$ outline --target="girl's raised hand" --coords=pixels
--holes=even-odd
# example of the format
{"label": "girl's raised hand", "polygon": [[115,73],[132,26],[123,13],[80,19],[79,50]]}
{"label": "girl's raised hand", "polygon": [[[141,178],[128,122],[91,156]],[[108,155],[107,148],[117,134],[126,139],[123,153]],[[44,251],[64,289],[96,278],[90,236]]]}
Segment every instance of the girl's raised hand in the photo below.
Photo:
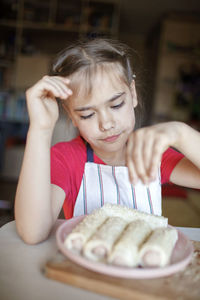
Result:
{"label": "girl's raised hand", "polygon": [[181,138],[181,122],[169,122],[167,123],[162,123],[160,124],[142,128],[135,131],[130,135],[127,145],[126,161],[129,172],[130,181],[134,184],[140,179],[145,185],[152,181],[156,178],[157,172],[162,156],[163,152],[170,146],[178,146],[179,141]]}
{"label": "girl's raised hand", "polygon": [[72,93],[72,92],[67,85],[69,84],[70,80],[66,78],[57,76],[45,76],[33,86],[27,90],[26,94],[27,104],[31,127],[47,130],[48,129],[53,130],[53,129],[58,118],[59,112],[57,103],[56,98],[61,98],[59,99],[66,100]]}

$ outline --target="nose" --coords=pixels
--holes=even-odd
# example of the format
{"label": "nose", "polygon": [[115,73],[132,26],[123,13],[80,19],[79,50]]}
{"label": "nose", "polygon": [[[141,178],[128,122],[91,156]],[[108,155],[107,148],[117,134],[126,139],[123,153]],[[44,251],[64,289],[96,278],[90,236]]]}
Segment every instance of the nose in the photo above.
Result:
{"label": "nose", "polygon": [[114,128],[115,122],[112,115],[107,112],[103,112],[105,113],[101,113],[99,117],[99,127],[101,131],[107,131],[113,128]]}

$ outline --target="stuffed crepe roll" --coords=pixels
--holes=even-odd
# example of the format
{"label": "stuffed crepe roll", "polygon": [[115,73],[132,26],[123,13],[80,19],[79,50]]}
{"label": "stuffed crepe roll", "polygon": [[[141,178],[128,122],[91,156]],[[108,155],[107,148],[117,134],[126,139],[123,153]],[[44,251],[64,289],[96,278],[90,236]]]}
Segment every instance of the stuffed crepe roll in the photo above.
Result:
{"label": "stuffed crepe roll", "polygon": [[104,211],[100,210],[95,210],[92,214],[85,216],[83,220],[77,225],[67,237],[64,243],[67,249],[68,249],[76,253],[80,253],[83,247],[83,246],[87,241],[94,233],[97,229],[100,226],[104,223],[107,218],[107,216]]}
{"label": "stuffed crepe roll", "polygon": [[136,220],[130,223],[129,223],[119,239],[114,246],[112,251],[108,258],[108,263],[120,266],[127,267],[134,267],[138,265],[139,263],[139,248],[141,244],[145,241],[152,231],[150,226],[145,222],[141,220]]}
{"label": "stuffed crepe roll", "polygon": [[154,230],[146,242],[142,246],[140,250],[140,262],[142,266],[147,267],[163,267],[169,264],[172,252],[178,238],[178,234],[176,229],[168,227],[169,228],[158,228]]}
{"label": "stuffed crepe roll", "polygon": [[96,261],[104,260],[110,252],[115,242],[119,237],[127,224],[127,223],[124,219],[117,217],[109,217],[95,233],[92,237],[85,245],[83,249],[83,252],[84,256],[88,258],[89,260]]}
{"label": "stuffed crepe roll", "polygon": [[131,222],[139,219],[144,221],[148,223],[151,227],[153,229],[160,227],[167,227],[168,223],[168,219],[162,216],[153,215],[148,213],[142,212],[138,210],[131,208],[129,208],[125,206],[107,203],[101,208],[101,209],[105,211],[106,214],[110,217],[120,217],[124,219],[128,222]]}

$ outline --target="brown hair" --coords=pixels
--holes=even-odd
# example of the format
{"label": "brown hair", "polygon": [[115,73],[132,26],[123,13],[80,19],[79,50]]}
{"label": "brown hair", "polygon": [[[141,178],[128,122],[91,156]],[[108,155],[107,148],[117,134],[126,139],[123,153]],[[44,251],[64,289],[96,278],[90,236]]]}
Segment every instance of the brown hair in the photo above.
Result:
{"label": "brown hair", "polygon": [[85,41],[79,41],[71,45],[59,53],[55,60],[53,64],[52,71],[52,75],[69,76],[81,69],[85,68],[102,63],[119,63],[123,67],[126,80],[130,84],[132,80],[133,74],[131,67],[129,56],[129,47],[125,45],[114,40],[110,40],[98,38],[93,40]]}
{"label": "brown hair", "polygon": [[[109,39],[97,38],[96,39],[79,41],[71,45],[60,52],[55,59],[52,66],[51,75],[57,76],[69,77],[75,79],[76,82],[80,82],[80,76],[83,78],[86,84],[84,84],[85,93],[91,93],[93,74],[98,70],[108,70],[116,68],[120,72],[117,72],[117,76],[119,75],[121,80],[123,80],[129,87],[134,77],[131,65],[131,49],[126,45],[118,41]],[[73,96],[80,91],[78,91],[74,94],[73,86],[70,87],[73,89]],[[81,89],[80,84],[78,89]]]}

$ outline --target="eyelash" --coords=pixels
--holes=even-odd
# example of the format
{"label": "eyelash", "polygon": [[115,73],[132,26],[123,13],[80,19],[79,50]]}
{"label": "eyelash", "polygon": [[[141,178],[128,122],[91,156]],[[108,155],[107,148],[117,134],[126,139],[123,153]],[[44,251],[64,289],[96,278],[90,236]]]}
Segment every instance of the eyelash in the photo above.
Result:
{"label": "eyelash", "polygon": [[87,116],[80,116],[80,118],[85,120],[86,119],[92,118],[91,117],[95,114],[93,113]]}
{"label": "eyelash", "polygon": [[[121,102],[121,103],[117,105],[111,106],[112,109],[117,109],[121,108],[124,104],[124,101]],[[87,116],[80,116],[81,119],[85,120],[90,118],[95,114],[93,113]]]}
{"label": "eyelash", "polygon": [[117,109],[121,108],[124,104],[124,101],[121,102],[121,103],[117,105],[111,106],[112,109]]}

